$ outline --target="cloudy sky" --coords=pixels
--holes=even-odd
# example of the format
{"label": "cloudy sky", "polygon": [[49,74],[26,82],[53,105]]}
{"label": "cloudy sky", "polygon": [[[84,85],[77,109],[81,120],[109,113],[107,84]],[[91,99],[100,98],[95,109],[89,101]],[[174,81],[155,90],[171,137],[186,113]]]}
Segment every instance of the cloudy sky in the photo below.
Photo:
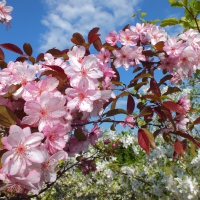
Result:
{"label": "cloudy sky", "polygon": [[[14,0],[7,0],[7,5],[13,6],[14,9],[12,13],[13,19],[11,22],[11,29],[6,30],[5,26],[1,25],[0,28],[1,35],[0,39],[0,43],[10,42],[16,44],[21,48],[26,41],[34,47],[34,55],[38,55],[38,53],[47,51],[49,49],[55,47],[61,49],[70,48],[72,44],[70,40],[73,33],[76,32],[80,32],[86,38],[88,31],[95,27],[100,27],[100,31],[102,39],[111,30],[120,30],[128,23],[133,25],[138,22],[137,18],[131,18],[131,15],[139,9],[144,12],[147,12],[146,20],[160,19],[164,19],[165,17],[180,16],[180,9],[171,8],[167,0],[88,0]],[[12,55],[8,54],[7,59],[14,59],[16,55]],[[173,29],[173,34],[179,30]]]}

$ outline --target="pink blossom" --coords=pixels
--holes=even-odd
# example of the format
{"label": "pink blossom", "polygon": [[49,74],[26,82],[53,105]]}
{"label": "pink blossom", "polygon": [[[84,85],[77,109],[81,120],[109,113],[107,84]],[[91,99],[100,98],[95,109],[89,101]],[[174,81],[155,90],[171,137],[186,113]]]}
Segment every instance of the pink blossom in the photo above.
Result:
{"label": "pink blossom", "polygon": [[124,70],[128,70],[128,69],[131,64],[133,54],[133,50],[128,46],[124,46],[120,49],[122,50],[113,50],[113,53],[116,58],[115,57],[114,64],[116,68],[117,68],[121,66],[122,66],[126,69]]}
{"label": "pink blossom", "polygon": [[186,112],[189,112],[190,108],[190,99],[189,99],[186,97],[181,97],[178,102],[178,104],[182,106]]}
{"label": "pink blossom", "polygon": [[59,84],[59,80],[54,77],[48,76],[43,79],[37,82],[32,83],[28,83],[25,87],[25,89],[30,93],[28,94],[26,93],[23,97],[26,101],[30,100],[34,100],[39,96],[43,93],[41,92],[47,91],[53,93],[57,91],[57,89],[56,89]]}
{"label": "pink blossom", "polygon": [[138,37],[137,36],[135,33],[128,29],[124,30],[126,31],[120,31],[119,37],[119,41],[120,41],[122,45],[127,45],[134,46],[138,43],[134,40]]}
{"label": "pink blossom", "polygon": [[80,110],[81,111],[91,112],[93,109],[93,102],[101,97],[101,92],[97,90],[90,90],[88,83],[85,79],[84,79],[79,82],[78,87],[72,88],[67,88],[65,91],[66,94],[68,99],[67,108],[69,108],[71,110],[75,109],[75,108]]}
{"label": "pink blossom", "polygon": [[119,36],[116,31],[110,31],[110,32],[107,36],[106,34],[105,41],[112,46],[116,45],[117,41],[118,43],[119,37]]}
{"label": "pink blossom", "polygon": [[135,64],[137,65],[140,64],[140,61],[145,61],[146,59],[144,55],[142,54],[143,48],[144,47],[139,47],[135,46],[133,49],[132,58],[133,59],[135,60]]}
{"label": "pink blossom", "polygon": [[164,44],[163,50],[169,55],[173,57],[176,57],[180,55],[184,49],[185,48],[185,44],[182,43],[182,41],[179,41],[177,42],[176,38],[171,38],[167,40]]}
{"label": "pink blossom", "polygon": [[42,64],[43,68],[47,68],[48,70],[48,66],[57,66],[63,68],[61,69],[65,69],[67,65],[65,61],[63,59],[59,58],[54,59],[54,55],[53,57],[50,53],[46,53],[44,56],[45,63],[44,61]]}
{"label": "pink blossom", "polygon": [[105,48],[101,48],[101,49],[100,53],[95,56],[98,58],[98,62],[102,65],[105,63],[111,62],[110,61],[110,57],[111,55],[109,51]]}
{"label": "pink blossom", "polygon": [[22,123],[35,126],[39,125],[38,126],[39,131],[42,131],[45,125],[49,125],[51,128],[55,124],[56,124],[60,123],[61,117],[63,117],[66,113],[65,109],[64,108],[65,101],[64,101],[58,97],[52,97],[48,91],[44,91],[37,99],[38,100],[31,100],[26,102],[24,108],[25,113],[29,115],[27,116],[26,116],[22,119]]}
{"label": "pink blossom", "polygon": [[186,131],[187,130],[187,126],[186,126],[189,121],[189,120],[186,116],[182,115],[178,115],[176,118],[176,122],[177,120],[176,125],[177,130],[182,131]]}
{"label": "pink blossom", "polygon": [[12,193],[18,193],[25,194],[29,191],[31,191],[35,194],[39,194],[38,193],[41,188],[38,188],[36,184],[40,181],[41,174],[37,171],[35,170],[31,170],[25,175],[21,174],[17,174],[13,176],[7,175],[6,175],[4,179],[3,179],[5,183],[6,181],[6,185],[0,188],[1,191],[6,191]]}
{"label": "pink blossom", "polygon": [[72,50],[71,50],[66,54],[70,57],[68,58],[72,58],[72,57],[77,59],[78,62],[82,63],[82,61],[85,55],[86,51],[85,47],[81,46],[74,46]]}
{"label": "pink blossom", "polygon": [[96,142],[98,139],[99,138],[103,136],[103,131],[99,130],[99,126],[98,128],[97,124],[95,124],[89,135],[89,140],[91,145],[94,146]]}
{"label": "pink blossom", "polygon": [[52,127],[52,128],[48,125],[46,125],[43,129],[44,137],[45,135],[46,139],[44,143],[46,149],[47,148],[49,150],[50,154],[54,154],[58,151],[63,150],[64,146],[65,147],[67,140],[68,142],[68,137],[66,129],[62,125],[58,124]]}
{"label": "pink blossom", "polygon": [[88,150],[89,143],[90,143],[88,139],[84,141],[79,141],[73,134],[70,139],[66,145],[64,150],[67,152],[70,157],[72,157],[76,154],[83,152],[81,151],[87,152]]}
{"label": "pink blossom", "polygon": [[104,75],[103,74],[98,65],[98,62],[96,56],[92,55],[89,55],[83,59],[82,63],[78,62],[76,57],[71,57],[69,58],[70,66],[65,69],[65,74],[66,72],[67,76],[70,76],[70,85],[73,87],[77,87],[79,83],[81,80],[85,80],[87,81],[89,85],[88,86],[92,89],[96,89],[94,88],[98,86],[98,78],[100,78]]}
{"label": "pink blossom", "polygon": [[50,182],[54,182],[56,179],[57,173],[56,175],[55,168],[60,160],[66,160],[68,158],[68,154],[64,151],[59,151],[51,156],[50,156],[46,150],[41,147],[41,150],[43,155],[45,159],[44,160],[41,164],[38,164],[34,167],[40,172],[41,176],[40,184],[41,186],[44,181]]}
{"label": "pink blossom", "polygon": [[120,123],[125,129],[126,127],[127,124],[130,128],[134,128],[135,124],[135,120],[133,116],[127,116],[124,121],[125,122]]}
{"label": "pink blossom", "polygon": [[9,23],[12,18],[10,14],[13,9],[13,7],[9,6],[5,6],[6,2],[7,1],[3,0],[0,2],[0,21],[4,23],[5,22],[8,26],[9,24]]}
{"label": "pink blossom", "polygon": [[152,29],[148,29],[147,32],[146,37],[150,40],[152,45],[154,45],[159,42],[162,41],[166,41],[167,39],[167,34],[164,29],[161,29],[157,26],[155,25],[150,28]]}
{"label": "pink blossom", "polygon": [[14,175],[18,173],[22,173],[25,171],[26,167],[31,165],[33,163],[42,163],[44,159],[40,150],[36,148],[40,145],[40,144],[44,137],[43,134],[38,132],[31,134],[31,131],[29,127],[22,129],[18,126],[14,125],[10,126],[9,135],[7,138],[7,143],[9,146],[9,151],[3,154],[2,158],[3,172],[10,175]]}

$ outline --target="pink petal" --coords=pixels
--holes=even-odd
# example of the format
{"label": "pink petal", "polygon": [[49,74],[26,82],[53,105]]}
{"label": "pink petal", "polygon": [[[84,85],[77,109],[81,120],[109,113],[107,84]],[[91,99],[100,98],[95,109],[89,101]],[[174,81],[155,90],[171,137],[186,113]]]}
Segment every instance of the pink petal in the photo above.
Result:
{"label": "pink petal", "polygon": [[45,159],[43,153],[41,152],[42,151],[35,148],[32,148],[32,149],[28,151],[27,156],[28,159],[33,162],[40,163],[44,162]]}

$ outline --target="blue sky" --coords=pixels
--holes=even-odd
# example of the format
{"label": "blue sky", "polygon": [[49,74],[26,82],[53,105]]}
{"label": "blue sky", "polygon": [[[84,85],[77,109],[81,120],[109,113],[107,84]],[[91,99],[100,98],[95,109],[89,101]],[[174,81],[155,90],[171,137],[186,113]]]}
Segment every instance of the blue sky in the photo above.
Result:
{"label": "blue sky", "polygon": [[[138,20],[131,18],[132,14],[139,9],[147,13],[145,19],[149,20],[158,19],[156,18],[163,19],[166,17],[180,16],[180,9],[170,8],[170,5],[167,0],[100,0],[102,1],[94,0],[19,0],[7,0],[7,5],[13,6],[14,9],[12,13],[13,20],[11,22],[11,29],[6,30],[4,26],[0,26],[1,37],[0,38],[0,43],[4,43],[6,42],[13,43],[22,48],[24,42],[30,43],[33,47],[35,57],[39,52],[44,52],[50,48],[55,47],[62,49],[68,48],[72,45],[70,41],[71,37],[74,32],[80,32],[83,36],[87,36],[88,31],[97,26],[101,28],[100,33],[104,36],[111,30],[119,30],[129,23],[134,25]],[[12,55],[8,54],[6,60],[17,58],[15,54]],[[179,31],[173,28],[173,32],[177,32]]]}
{"label": "blue sky", "polygon": [[[100,33],[103,39],[106,34],[111,30],[115,30],[119,31],[127,24],[135,25],[134,24],[139,21],[135,18],[131,18],[131,15],[139,9],[143,12],[147,12],[146,20],[163,19],[167,17],[180,17],[182,13],[181,9],[171,8],[167,0],[7,0],[7,5],[13,7],[12,15],[11,28],[7,30],[5,26],[1,25],[0,30],[1,35],[0,39],[0,43],[12,43],[22,48],[24,43],[27,42],[31,44],[34,50],[33,56],[37,56],[40,52],[45,52],[49,49],[55,47],[61,50],[72,47],[71,37],[74,32],[80,32],[83,36],[87,37],[88,32],[94,27],[100,27]],[[132,74],[132,69],[127,72],[123,68],[119,68],[123,83],[128,78],[130,81]],[[6,61],[12,60],[14,61],[18,55],[14,53],[11,53],[5,50]],[[172,28],[168,27],[167,31],[174,35],[182,30],[178,27]],[[126,102],[122,99],[119,103],[120,107],[125,106]]]}

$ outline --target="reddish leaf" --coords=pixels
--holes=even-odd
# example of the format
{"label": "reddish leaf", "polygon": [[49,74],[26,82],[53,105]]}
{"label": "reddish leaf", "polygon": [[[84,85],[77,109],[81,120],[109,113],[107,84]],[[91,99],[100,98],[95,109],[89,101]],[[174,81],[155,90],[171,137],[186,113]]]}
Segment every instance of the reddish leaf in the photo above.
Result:
{"label": "reddish leaf", "polygon": [[153,46],[155,47],[157,51],[163,51],[164,43],[165,42],[161,41],[157,43]]}
{"label": "reddish leaf", "polygon": [[160,102],[161,103],[162,102],[160,97],[159,97],[155,95],[143,95],[142,98],[147,99],[151,99],[153,101]]}
{"label": "reddish leaf", "polygon": [[13,44],[9,43],[3,43],[5,44],[0,44],[0,46],[8,50],[12,51],[21,55],[23,55],[23,53],[21,49],[17,46]]}
{"label": "reddish leaf", "polygon": [[168,87],[167,93],[166,91],[163,95],[164,96],[165,95],[174,93],[182,91],[181,90],[181,89],[177,87]]}
{"label": "reddish leaf", "polygon": [[182,137],[186,138],[191,141],[195,144],[200,148],[200,142],[194,139],[191,135],[184,133],[180,131],[173,132],[175,133],[173,134],[178,135]]}
{"label": "reddish leaf", "polygon": [[199,117],[194,121],[194,125],[199,124],[200,124],[200,117]]}
{"label": "reddish leaf", "polygon": [[175,152],[179,155],[184,155],[184,152],[182,142],[181,144],[180,140],[176,139],[175,143],[174,144],[174,148]]}
{"label": "reddish leaf", "polygon": [[170,101],[167,101],[162,104],[167,108],[172,111],[174,111],[181,114],[185,114],[186,113],[183,107],[179,105],[174,102]]}
{"label": "reddish leaf", "polygon": [[156,55],[155,52],[154,52],[150,50],[146,50],[141,53],[144,55],[150,57],[152,57]]}
{"label": "reddish leaf", "polygon": [[39,60],[44,60],[44,53],[40,53],[37,57],[36,62],[41,61]]}
{"label": "reddish leaf", "polygon": [[147,78],[152,78],[152,76],[153,75],[144,73],[142,74],[141,74],[137,76],[129,82],[133,82],[139,80],[140,78],[149,77]]}
{"label": "reddish leaf", "polygon": [[95,49],[99,52],[100,52],[102,47],[102,43],[100,38],[97,38],[93,43]]}
{"label": "reddish leaf", "polygon": [[181,141],[183,148],[184,152],[187,151],[188,147],[187,139],[183,139],[185,140]]}
{"label": "reddish leaf", "polygon": [[33,51],[31,45],[28,43],[24,43],[23,48],[25,53],[29,56],[31,56]]}
{"label": "reddish leaf", "polygon": [[99,38],[100,34],[96,34],[92,36],[91,35],[89,42],[91,44],[96,40]]}
{"label": "reddish leaf", "polygon": [[92,36],[97,34],[100,28],[96,27],[91,30],[90,31],[88,34],[88,40],[89,42]]}
{"label": "reddish leaf", "polygon": [[62,53],[63,55],[62,51],[59,50],[55,48],[51,49],[50,49],[45,53],[49,53],[55,57],[62,57]]}
{"label": "reddish leaf", "polygon": [[147,154],[149,154],[150,150],[150,143],[149,139],[147,135],[144,131],[145,130],[139,129],[138,132],[138,143],[142,149],[146,151]]}
{"label": "reddish leaf", "polygon": [[138,116],[139,117],[149,115],[152,113],[152,110],[150,106],[145,106],[142,110]]}
{"label": "reddish leaf", "polygon": [[125,31],[126,29],[130,29],[130,24],[128,24],[121,30]]}
{"label": "reddish leaf", "polygon": [[86,42],[85,41],[82,35],[81,34],[76,32],[77,33],[74,33],[71,40],[74,44],[78,45],[82,45]]}
{"label": "reddish leaf", "polygon": [[170,111],[170,109],[163,107],[162,108],[163,113],[164,112],[166,116],[172,124],[174,128],[174,130],[176,130],[176,126],[174,122],[174,120]]}
{"label": "reddish leaf", "polygon": [[132,96],[132,95],[129,94],[128,96],[127,103],[127,112],[130,116],[133,112],[135,107],[135,102]]}
{"label": "reddish leaf", "polygon": [[1,69],[6,68],[7,68],[7,63],[5,61],[1,60],[0,61],[0,67]]}
{"label": "reddish leaf", "polygon": [[52,69],[55,71],[62,73],[64,73],[64,71],[60,66],[54,65],[44,65],[43,63],[43,65]]}
{"label": "reddish leaf", "polygon": [[160,107],[154,107],[153,110],[160,118],[162,121],[166,121],[167,119],[166,115],[165,114],[161,109]]}
{"label": "reddish leaf", "polygon": [[150,146],[154,149],[156,149],[155,139],[153,134],[147,129],[146,128],[142,128],[142,130],[146,133],[148,137],[150,142]]}
{"label": "reddish leaf", "polygon": [[82,129],[76,129],[74,132],[74,136],[80,141],[86,141],[87,138],[86,137]]}
{"label": "reddish leaf", "polygon": [[141,82],[135,85],[135,83],[130,84],[128,87],[132,87],[130,86],[134,85],[134,89],[138,91],[143,85],[146,85],[150,82],[147,81],[145,82]]}
{"label": "reddish leaf", "polygon": [[154,94],[158,96],[162,96],[161,95],[160,89],[155,79],[153,78],[151,78],[150,85],[150,89],[153,93]]}
{"label": "reddish leaf", "polygon": [[126,114],[127,116],[127,111],[126,111],[122,109],[112,109],[114,110],[110,110],[102,115],[105,116],[106,114],[107,118],[109,116],[113,116],[119,114]]}
{"label": "reddish leaf", "polygon": [[165,81],[169,80],[174,76],[167,74],[169,75],[167,75],[160,79],[160,82],[158,84],[159,86],[165,83]]}
{"label": "reddish leaf", "polygon": [[23,61],[28,60],[28,58],[20,56],[20,57],[17,58],[16,61],[25,62]]}
{"label": "reddish leaf", "polygon": [[5,60],[5,56],[3,51],[0,47],[0,58],[1,60]]}

